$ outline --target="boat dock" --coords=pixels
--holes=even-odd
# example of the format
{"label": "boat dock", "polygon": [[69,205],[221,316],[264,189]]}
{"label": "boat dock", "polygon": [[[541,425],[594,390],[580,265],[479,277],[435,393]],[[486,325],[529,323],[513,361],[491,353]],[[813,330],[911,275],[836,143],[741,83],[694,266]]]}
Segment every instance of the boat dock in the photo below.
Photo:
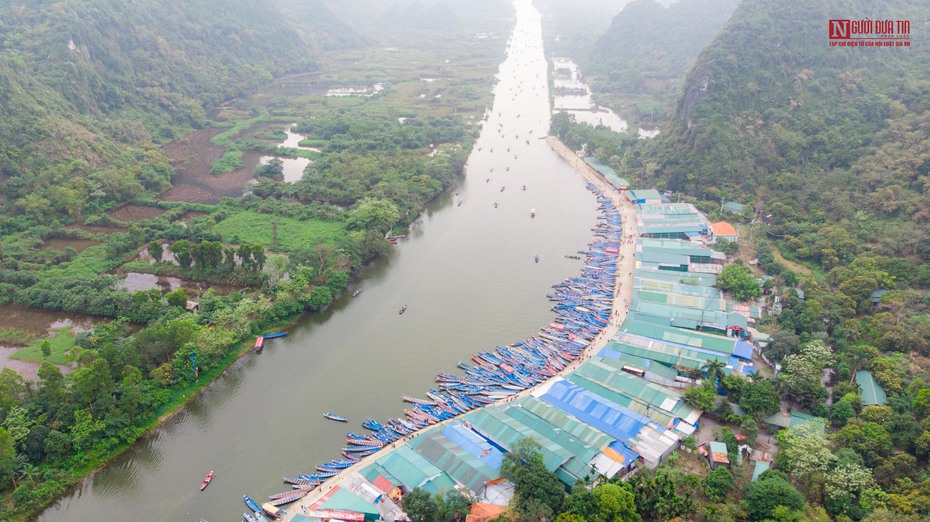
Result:
{"label": "boat dock", "polygon": [[[293,504],[284,520],[304,521],[308,514],[317,518],[328,510],[361,511],[393,521],[400,513],[398,493],[418,486],[432,493],[463,484],[484,502],[507,504],[513,488],[500,480],[496,470],[503,456],[500,449],[527,435],[545,433],[550,438],[544,449],[548,462],[551,455],[569,469],[562,478],[572,484],[587,472],[589,459],[600,456],[606,472],[628,472],[638,454],[620,441],[564,413],[549,402],[591,393],[570,382],[572,374],[615,337],[626,315],[633,293],[636,222],[634,206],[603,177],[556,140],[578,171],[590,182],[589,189],[598,195],[601,217],[590,252],[579,252],[586,261],[583,277],[604,279],[598,272],[606,271],[614,275],[604,289],[580,280],[556,286],[558,320],[532,338],[492,352],[481,352],[472,357],[476,365],[460,363],[460,368],[467,369],[465,378],[443,373],[436,378],[443,392],[429,392],[430,400],[404,397],[415,409],[408,413],[408,421],[419,419],[428,426],[374,446],[377,452],[359,459],[356,465],[338,472]],[[456,404],[455,395],[447,395],[443,380],[466,387],[482,384],[481,377],[498,385],[480,395],[459,395],[463,400],[486,398],[491,405],[460,414],[443,415],[431,423],[427,411],[437,413],[438,403],[448,397],[450,406]],[[541,346],[577,346],[573,353],[552,356],[559,368],[548,366],[552,374],[524,386],[503,387],[518,380],[500,380],[505,375],[526,375],[514,366],[526,367],[539,359]],[[627,442],[647,426],[655,432],[657,424],[632,411],[628,411],[638,429],[625,435]],[[670,436],[663,438],[667,453],[678,439]],[[578,430],[574,442],[565,437]],[[566,430],[566,436],[558,436],[557,430]]]}

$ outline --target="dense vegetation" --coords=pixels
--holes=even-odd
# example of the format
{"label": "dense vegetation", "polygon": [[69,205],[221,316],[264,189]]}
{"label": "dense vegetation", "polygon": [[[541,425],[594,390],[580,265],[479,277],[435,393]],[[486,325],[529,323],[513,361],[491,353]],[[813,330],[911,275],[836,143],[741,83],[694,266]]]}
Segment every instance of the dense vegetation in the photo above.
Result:
{"label": "dense vegetation", "polygon": [[0,29],[0,199],[0,231],[5,233],[58,219],[77,219],[85,209],[100,211],[148,192],[160,192],[169,186],[171,170],[166,157],[155,144],[172,140],[187,129],[207,123],[207,113],[219,103],[248,92],[277,75],[313,67],[313,62],[286,17],[265,0],[200,1],[169,5],[158,1],[120,2],[109,0],[46,2],[25,0],[6,5]]}
{"label": "dense vegetation", "polygon": [[[830,48],[825,21],[834,17],[924,20],[927,7],[916,1],[882,5],[879,14],[869,3],[854,1],[826,5],[745,0],[691,69],[674,117],[657,138],[646,143],[557,117],[552,130],[574,147],[584,146],[638,185],[679,191],[714,218],[744,222],[739,257],[776,278],[763,287],[765,302],[773,309],[776,296],[781,314],[764,320],[759,328],[773,335],[764,355],[782,366],[776,379],[747,383],[729,375],[719,381],[725,400],[709,385],[689,389],[685,396],[754,439],[760,422],[783,402],[827,420],[824,431],[798,428],[779,432],[776,469],[750,485],[738,485],[724,497],[709,498],[691,513],[708,520],[922,520],[930,516],[930,407],[930,358],[930,267],[928,263],[927,192],[930,159],[927,126],[930,102],[926,47]],[[853,380],[856,370],[869,370],[888,395],[886,406],[864,406],[861,386]],[[723,289],[752,298],[759,292],[745,268],[733,264],[719,283]],[[749,203],[741,216],[721,212],[722,200]],[[637,63],[629,57],[620,61],[621,68]],[[743,418],[733,413],[734,404],[741,406]],[[704,376],[713,375],[714,368],[703,368]]]}
{"label": "dense vegetation", "polygon": [[[458,12],[456,30],[403,32],[384,24],[385,41],[363,41],[321,1],[241,0],[174,5],[144,0],[127,6],[106,0],[64,1],[51,4],[26,0],[10,7],[0,23],[0,266],[0,307],[11,302],[34,308],[91,314],[106,320],[87,333],[58,330],[45,340],[14,326],[0,329],[0,343],[25,347],[14,357],[41,363],[37,381],[27,381],[8,368],[0,373],[0,520],[22,519],[36,512],[81,477],[129,445],[226,368],[248,347],[255,335],[291,321],[301,313],[325,309],[346,288],[353,273],[389,247],[385,235],[402,231],[462,170],[475,123],[485,108],[505,40],[489,39],[463,49],[448,36],[473,37],[476,26],[493,30],[508,26],[509,12],[497,8],[491,23],[467,6]],[[201,125],[225,127],[212,141],[221,151],[201,175],[221,177],[240,169],[251,153],[314,159],[301,182],[282,183],[278,160],[256,173],[260,180],[247,196],[208,204],[158,199],[176,173],[161,145]],[[119,281],[126,272],[145,272],[215,285],[209,291],[122,290]],[[372,80],[393,82],[377,97],[334,99],[322,95],[330,87]],[[445,79],[423,103],[421,73],[409,63],[440,63],[453,62],[428,73]],[[275,146],[294,121],[316,151]],[[288,91],[289,77],[269,85],[267,80],[292,73],[302,73],[299,92]],[[77,363],[75,371],[63,374],[57,364]],[[315,74],[320,60],[331,64],[324,74]],[[387,51],[400,40],[413,49]],[[421,13],[427,18],[455,4]]]}

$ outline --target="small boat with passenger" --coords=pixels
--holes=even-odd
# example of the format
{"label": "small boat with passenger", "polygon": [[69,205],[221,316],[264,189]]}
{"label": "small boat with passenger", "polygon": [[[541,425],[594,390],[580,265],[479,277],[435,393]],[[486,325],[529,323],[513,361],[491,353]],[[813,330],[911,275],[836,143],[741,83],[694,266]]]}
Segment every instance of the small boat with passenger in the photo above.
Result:
{"label": "small boat with passenger", "polygon": [[212,470],[208,473],[207,473],[202,482],[200,486],[200,491],[202,491],[209,485],[212,480],[214,476],[214,472]]}
{"label": "small boat with passenger", "polygon": [[405,313],[408,307],[406,304],[402,306],[399,311],[399,315]]}

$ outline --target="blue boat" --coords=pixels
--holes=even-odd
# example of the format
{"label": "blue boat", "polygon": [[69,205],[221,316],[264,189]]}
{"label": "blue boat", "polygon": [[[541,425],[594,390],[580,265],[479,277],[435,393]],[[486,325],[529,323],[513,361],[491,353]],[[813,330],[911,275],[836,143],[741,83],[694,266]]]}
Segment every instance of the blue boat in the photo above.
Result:
{"label": "blue boat", "polygon": [[347,422],[347,418],[333,413],[327,412],[323,412],[323,416],[328,419],[339,422]]}
{"label": "blue boat", "polygon": [[243,495],[243,499],[247,507],[253,512],[261,512],[260,506],[252,499],[247,495]]}
{"label": "blue boat", "polygon": [[286,331],[282,331],[280,332],[273,333],[269,334],[265,334],[261,336],[265,339],[270,339],[282,337],[286,336],[289,333]]}

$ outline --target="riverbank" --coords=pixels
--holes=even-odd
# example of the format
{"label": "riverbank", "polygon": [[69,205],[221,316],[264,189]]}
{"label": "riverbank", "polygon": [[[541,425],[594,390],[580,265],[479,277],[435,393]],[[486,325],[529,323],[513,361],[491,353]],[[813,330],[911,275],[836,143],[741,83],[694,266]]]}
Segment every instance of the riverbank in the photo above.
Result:
{"label": "riverbank", "polygon": [[[617,333],[620,325],[625,320],[632,296],[633,272],[635,266],[636,222],[634,206],[625,197],[595,171],[589,167],[585,169],[576,167],[575,172],[583,177],[609,198],[620,213],[622,221],[622,237],[629,238],[621,242],[618,257],[618,261],[610,323],[601,330],[578,357],[552,378],[563,377],[573,372],[580,365],[607,344]],[[318,502],[342,482],[356,474],[358,470],[368,466],[396,449],[406,446],[409,441],[423,431],[461,421],[461,415],[429,426],[408,437],[399,439],[387,445],[380,451],[362,459],[351,467],[332,477],[300,499],[291,504],[283,520],[289,521],[302,512],[301,506],[309,506]],[[587,165],[556,138],[547,142],[573,167],[577,165],[587,167]],[[542,386],[546,386],[550,380],[509,396],[506,400],[513,401],[530,396]]]}

